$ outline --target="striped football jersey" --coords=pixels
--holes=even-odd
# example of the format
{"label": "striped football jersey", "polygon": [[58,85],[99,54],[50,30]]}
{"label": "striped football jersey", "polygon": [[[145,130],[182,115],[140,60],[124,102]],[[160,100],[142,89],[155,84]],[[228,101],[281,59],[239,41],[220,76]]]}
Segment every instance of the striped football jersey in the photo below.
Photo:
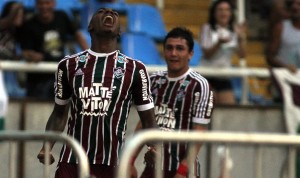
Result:
{"label": "striped football jersey", "polygon": [[[130,58],[117,51],[106,54],[93,52],[90,49],[74,55],[65,57],[59,64],[56,74],[55,91],[55,101],[57,104],[64,105],[71,101],[71,108],[67,126],[67,134],[74,138],[81,144],[85,151],[91,164],[117,165],[119,154],[124,142],[127,120],[130,108],[132,102],[134,102],[138,111],[147,110],[153,108],[153,101],[150,90],[150,80],[144,64],[139,61]],[[61,152],[60,158],[60,162],[66,162],[73,163],[77,162],[70,147],[64,145]]]}
{"label": "striped football jersey", "polygon": [[[151,83],[151,89],[155,107],[155,111],[156,121],[161,130],[168,131],[183,130],[188,131],[192,129],[193,123],[204,124],[204,125],[209,124],[213,108],[213,94],[206,79],[200,75],[200,74],[189,69],[184,75],[176,78],[169,78],[166,72],[160,72],[156,73],[150,77]],[[163,162],[164,170],[176,170],[180,162],[183,158],[187,149],[187,144],[164,143],[164,151]]]}

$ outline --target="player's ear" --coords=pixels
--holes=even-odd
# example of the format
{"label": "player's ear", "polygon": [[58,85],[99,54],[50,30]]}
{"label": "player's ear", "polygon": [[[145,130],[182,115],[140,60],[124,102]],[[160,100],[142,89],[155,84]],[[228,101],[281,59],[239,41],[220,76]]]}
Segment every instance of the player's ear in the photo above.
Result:
{"label": "player's ear", "polygon": [[189,62],[191,60],[194,54],[194,50],[191,50],[189,53]]}

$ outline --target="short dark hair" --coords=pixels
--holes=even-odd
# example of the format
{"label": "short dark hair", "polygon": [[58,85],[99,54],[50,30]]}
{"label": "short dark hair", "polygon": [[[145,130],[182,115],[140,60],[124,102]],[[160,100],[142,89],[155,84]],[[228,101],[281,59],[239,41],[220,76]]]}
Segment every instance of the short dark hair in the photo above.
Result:
{"label": "short dark hair", "polygon": [[215,13],[217,8],[219,4],[224,3],[222,2],[228,3],[231,8],[231,14],[232,14],[230,19],[229,22],[229,30],[233,31],[234,29],[234,23],[235,19],[234,10],[234,6],[230,0],[218,0],[214,1],[210,8],[209,13],[208,22],[212,29],[215,30],[216,30],[216,22]]}
{"label": "short dark hair", "polygon": [[186,40],[187,42],[188,48],[189,46],[189,51],[192,51],[194,47],[194,42],[193,33],[188,29],[184,27],[176,27],[174,28],[170,31],[168,33],[164,39],[163,43],[165,47],[166,42],[168,38],[182,38]]}

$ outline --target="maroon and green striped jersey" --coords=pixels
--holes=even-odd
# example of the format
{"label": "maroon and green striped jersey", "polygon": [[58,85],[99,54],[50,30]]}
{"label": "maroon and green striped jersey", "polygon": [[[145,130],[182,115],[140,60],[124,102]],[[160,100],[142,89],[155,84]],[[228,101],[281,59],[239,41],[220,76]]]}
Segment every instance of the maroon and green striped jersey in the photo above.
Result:
{"label": "maroon and green striped jersey", "polygon": [[[117,165],[119,154],[124,142],[126,128],[130,107],[133,101],[139,111],[147,110],[153,108],[153,101],[150,90],[150,80],[144,64],[139,61],[130,58],[117,51],[107,54],[93,52],[89,49],[78,54],[66,57],[59,62],[58,68],[56,73],[55,92],[55,103],[62,105],[66,105],[70,100],[71,104],[70,111],[67,127],[67,134],[77,140],[85,150],[91,164]],[[77,162],[73,152],[68,146],[64,145],[61,152],[60,161],[73,163]]]}
{"label": "maroon and green striped jersey", "polygon": [[[198,73],[190,69],[183,75],[176,78],[169,78],[167,72],[158,72],[150,76],[152,96],[154,101],[156,121],[161,130],[166,131],[175,131],[182,130],[187,131],[191,130],[193,124],[202,124],[206,125],[209,124],[213,108],[213,93],[210,88],[207,80]],[[163,170],[175,170],[177,169],[187,150],[187,144],[168,143],[164,143]]]}

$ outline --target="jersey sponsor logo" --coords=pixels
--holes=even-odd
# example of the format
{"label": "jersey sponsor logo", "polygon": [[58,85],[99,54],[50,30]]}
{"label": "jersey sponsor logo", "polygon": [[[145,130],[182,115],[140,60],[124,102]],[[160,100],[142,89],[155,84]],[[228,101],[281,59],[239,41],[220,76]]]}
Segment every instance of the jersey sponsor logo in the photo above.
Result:
{"label": "jersey sponsor logo", "polygon": [[157,125],[163,130],[167,130],[170,131],[175,129],[176,122],[175,115],[175,111],[178,109],[173,110],[172,108],[169,108],[167,104],[162,104],[159,106],[155,106],[155,113]]}
{"label": "jersey sponsor logo", "polygon": [[181,80],[180,83],[182,86],[187,86],[190,82],[191,81],[185,80]]}
{"label": "jersey sponsor logo", "polygon": [[167,81],[165,78],[161,78],[159,79],[158,79],[154,82],[157,84],[161,87],[161,85],[165,84]]}
{"label": "jersey sponsor logo", "polygon": [[80,98],[83,105],[83,109],[80,114],[86,115],[101,116],[107,115],[107,112],[111,102],[112,94],[112,89],[111,89],[107,87],[103,87],[102,83],[93,83],[93,87],[80,87],[79,90],[79,98]]}
{"label": "jersey sponsor logo", "polygon": [[84,75],[84,74],[81,68],[80,68],[75,72],[75,76]]}
{"label": "jersey sponsor logo", "polygon": [[57,78],[57,96],[61,98],[62,98],[63,93],[62,82],[63,70],[59,69],[58,71]]}
{"label": "jersey sponsor logo", "polygon": [[128,60],[123,56],[119,55],[117,61],[117,62],[121,63],[125,63],[123,62],[128,63]]}
{"label": "jersey sponsor logo", "polygon": [[126,70],[120,67],[116,68],[114,68],[114,75],[116,78],[120,78],[124,76],[125,71]]}
{"label": "jersey sponsor logo", "polygon": [[84,55],[81,55],[75,58],[75,60],[81,62],[85,62],[88,58],[89,60],[89,54],[88,53]]}
{"label": "jersey sponsor logo", "polygon": [[139,71],[142,82],[142,95],[143,101],[149,100],[148,87],[148,81],[145,73],[143,69],[142,69]]}
{"label": "jersey sponsor logo", "polygon": [[207,115],[208,117],[211,116],[212,111],[213,107],[213,93],[214,92],[210,91],[209,103],[208,104]]}

